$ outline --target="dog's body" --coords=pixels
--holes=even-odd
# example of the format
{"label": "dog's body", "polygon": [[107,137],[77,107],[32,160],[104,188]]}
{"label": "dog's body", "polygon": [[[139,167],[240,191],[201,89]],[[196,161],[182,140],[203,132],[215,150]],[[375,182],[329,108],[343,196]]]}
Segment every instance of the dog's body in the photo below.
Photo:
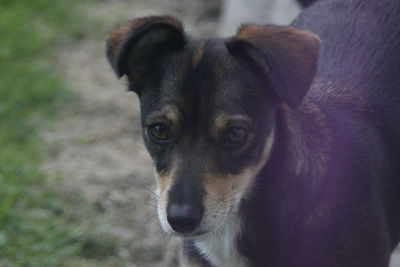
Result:
{"label": "dog's body", "polygon": [[400,238],[400,30],[400,2],[393,0],[376,1],[370,0],[322,0],[308,7],[294,22],[292,26],[316,32],[322,40],[322,49],[317,72],[319,39],[311,33],[290,27],[246,25],[241,28],[236,36],[228,39],[192,39],[185,36],[179,21],[168,17],[153,17],[135,20],[127,26],[116,29],[108,38],[108,57],[118,76],[127,75],[132,89],[139,95],[141,103],[144,140],[156,164],[159,200],[158,212],[163,227],[167,232],[183,237],[187,264],[191,266],[322,267],[387,267],[390,255]]}

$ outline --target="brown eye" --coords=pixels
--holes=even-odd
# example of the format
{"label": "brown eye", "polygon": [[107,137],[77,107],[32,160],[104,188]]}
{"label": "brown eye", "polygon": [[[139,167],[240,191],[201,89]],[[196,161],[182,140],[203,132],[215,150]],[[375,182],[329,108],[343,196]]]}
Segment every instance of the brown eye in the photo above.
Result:
{"label": "brown eye", "polygon": [[158,141],[164,142],[169,141],[170,137],[170,127],[164,124],[160,123],[155,123],[157,124],[153,124],[148,127],[148,131],[150,136],[153,140]]}
{"label": "brown eye", "polygon": [[238,144],[242,142],[246,139],[247,135],[247,133],[246,129],[239,127],[230,127],[226,132],[224,136],[224,142],[227,144]]}

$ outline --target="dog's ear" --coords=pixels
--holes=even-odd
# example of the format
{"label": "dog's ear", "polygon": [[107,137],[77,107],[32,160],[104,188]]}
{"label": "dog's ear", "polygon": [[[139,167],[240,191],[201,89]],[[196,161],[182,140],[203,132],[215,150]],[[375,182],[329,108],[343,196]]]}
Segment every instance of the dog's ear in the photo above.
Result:
{"label": "dog's ear", "polygon": [[132,75],[137,76],[141,74],[145,74],[145,70],[160,56],[169,51],[174,51],[182,49],[185,44],[185,37],[183,31],[183,27],[181,22],[174,18],[165,16],[154,16],[142,18],[134,19],[128,25],[119,27],[110,33],[107,39],[107,56],[111,65],[118,77],[125,75]]}
{"label": "dog's ear", "polygon": [[292,108],[296,108],[301,102],[308,90],[314,77],[317,68],[320,40],[317,36],[309,32],[297,29],[287,26],[268,25],[264,26],[252,25],[245,25],[240,28],[235,36],[228,40],[227,45],[228,49],[233,56],[243,59],[250,63],[264,75],[266,75],[279,98],[283,101],[289,104]]}

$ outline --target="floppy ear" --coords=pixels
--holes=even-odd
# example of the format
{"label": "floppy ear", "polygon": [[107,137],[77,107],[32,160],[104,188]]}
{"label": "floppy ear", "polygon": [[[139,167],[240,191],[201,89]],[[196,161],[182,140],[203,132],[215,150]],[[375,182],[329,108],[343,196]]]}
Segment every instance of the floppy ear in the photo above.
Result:
{"label": "floppy ear", "polygon": [[264,75],[268,78],[277,95],[283,101],[289,104],[292,108],[296,108],[301,102],[308,90],[314,77],[317,68],[320,40],[317,36],[309,32],[297,29],[287,26],[268,25],[264,26],[252,25],[244,25],[238,31],[238,33],[227,42],[228,49],[232,55],[242,58],[256,67]]}
{"label": "floppy ear", "polygon": [[111,65],[118,77],[125,75],[131,75],[136,76],[145,75],[146,70],[150,64],[154,63],[159,56],[168,51],[174,51],[182,49],[185,44],[185,37],[183,31],[183,27],[181,22],[174,18],[165,16],[153,16],[132,20],[128,25],[119,27],[109,34],[107,41],[107,56]]}

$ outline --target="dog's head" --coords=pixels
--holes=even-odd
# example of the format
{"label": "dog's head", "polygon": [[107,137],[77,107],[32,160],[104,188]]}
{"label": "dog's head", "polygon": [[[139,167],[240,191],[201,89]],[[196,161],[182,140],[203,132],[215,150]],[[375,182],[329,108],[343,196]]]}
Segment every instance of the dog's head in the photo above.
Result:
{"label": "dog's head", "polygon": [[275,135],[275,113],[280,104],[287,104],[293,108],[297,107],[309,88],[315,72],[319,45],[319,39],[311,33],[289,27],[246,25],[242,26],[234,37],[223,39],[194,39],[184,34],[182,24],[172,17],[148,17],[134,20],[127,25],[116,29],[109,36],[107,42],[107,56],[117,76],[127,75],[130,89],[138,94],[141,104],[141,116],[145,143],[155,163],[159,198],[158,212],[163,228],[168,232],[190,237],[201,235],[220,229],[231,215],[237,211],[241,199],[248,194],[257,175],[269,159]]}

